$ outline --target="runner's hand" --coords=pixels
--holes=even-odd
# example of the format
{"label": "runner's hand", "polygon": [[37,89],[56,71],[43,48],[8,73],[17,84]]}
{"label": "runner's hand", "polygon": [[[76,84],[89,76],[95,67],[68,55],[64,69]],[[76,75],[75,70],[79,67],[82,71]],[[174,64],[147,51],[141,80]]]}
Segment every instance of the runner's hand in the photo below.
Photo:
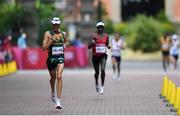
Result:
{"label": "runner's hand", "polygon": [[92,44],[96,44],[95,40],[93,38],[92,40]]}

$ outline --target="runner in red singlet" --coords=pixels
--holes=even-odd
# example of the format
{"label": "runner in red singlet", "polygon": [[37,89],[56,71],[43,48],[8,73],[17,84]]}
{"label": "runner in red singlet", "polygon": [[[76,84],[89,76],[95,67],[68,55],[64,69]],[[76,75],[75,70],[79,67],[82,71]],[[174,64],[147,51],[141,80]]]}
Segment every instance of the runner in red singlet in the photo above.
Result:
{"label": "runner in red singlet", "polygon": [[[92,60],[95,72],[94,78],[95,76],[95,81],[96,91],[100,93],[101,94],[105,93],[104,92],[105,73],[105,69],[107,57],[106,50],[107,52],[107,48],[110,49],[109,44],[109,38],[108,34],[104,33],[104,23],[102,22],[98,22],[96,25],[97,29],[97,33],[93,33],[92,36],[92,37],[89,42],[88,48],[91,49],[92,47],[92,51],[93,55]],[[101,87],[98,82],[99,72],[101,72]]]}

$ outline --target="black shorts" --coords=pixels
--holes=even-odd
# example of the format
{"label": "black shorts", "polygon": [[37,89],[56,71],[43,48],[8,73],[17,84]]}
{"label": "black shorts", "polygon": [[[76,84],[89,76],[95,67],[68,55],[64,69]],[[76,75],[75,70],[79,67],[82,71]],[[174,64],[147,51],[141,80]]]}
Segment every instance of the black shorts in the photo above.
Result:
{"label": "black shorts", "polygon": [[117,62],[121,62],[121,56],[112,56],[112,59],[113,57],[116,61]]}
{"label": "black shorts", "polygon": [[108,58],[107,54],[103,54],[101,55],[97,55],[99,56],[93,55],[92,60],[92,61],[97,62],[95,61],[99,62],[101,62],[99,61],[105,58],[107,61],[107,56]]}
{"label": "black shorts", "polygon": [[56,69],[57,65],[60,64],[64,63],[64,55],[60,55],[62,56],[56,57],[49,56],[46,63],[49,71],[51,71],[55,69]]}
{"label": "black shorts", "polygon": [[93,65],[95,70],[99,70],[99,66],[101,65],[101,70],[105,70],[106,62],[108,56],[106,55],[108,54],[102,54],[104,55],[97,56],[93,55],[92,59]]}
{"label": "black shorts", "polygon": [[177,61],[179,57],[177,56],[179,55],[172,55]]}
{"label": "black shorts", "polygon": [[165,56],[169,56],[169,51],[162,51],[162,55]]}

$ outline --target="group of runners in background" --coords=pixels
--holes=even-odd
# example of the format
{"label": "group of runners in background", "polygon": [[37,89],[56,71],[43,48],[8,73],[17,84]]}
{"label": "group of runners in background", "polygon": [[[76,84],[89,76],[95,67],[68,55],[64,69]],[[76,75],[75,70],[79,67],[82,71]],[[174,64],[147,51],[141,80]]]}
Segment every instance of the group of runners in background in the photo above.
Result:
{"label": "group of runners in background", "polygon": [[162,60],[163,64],[163,68],[165,72],[167,72],[167,68],[169,67],[173,69],[176,69],[177,67],[179,55],[179,51],[180,45],[178,37],[178,35],[176,34],[171,35],[167,33],[164,33],[164,34],[161,38],[160,40],[161,42]]}

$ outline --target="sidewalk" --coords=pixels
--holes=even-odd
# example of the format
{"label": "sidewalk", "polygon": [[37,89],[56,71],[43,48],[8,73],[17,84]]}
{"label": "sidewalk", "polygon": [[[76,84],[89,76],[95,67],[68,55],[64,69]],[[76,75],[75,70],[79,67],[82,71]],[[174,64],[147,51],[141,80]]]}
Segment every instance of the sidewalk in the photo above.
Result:
{"label": "sidewalk", "polygon": [[[144,70],[140,70],[139,67],[132,67],[128,71],[127,64],[125,62],[121,77],[121,81],[112,80],[112,69],[107,67],[105,89],[104,95],[100,95],[95,92],[94,77],[93,78],[94,72],[92,68],[80,69],[65,69],[63,75],[63,93],[62,100],[63,110],[61,111],[56,110],[53,103],[51,102],[50,95],[49,75],[47,70],[31,71],[20,71],[15,74],[4,78],[0,78],[0,114],[3,115],[43,115],[93,115],[93,114],[100,115],[98,114],[104,115],[108,114],[109,115],[167,115],[172,115],[176,114],[171,112],[165,106],[158,96],[161,90],[163,72],[156,67],[152,67],[155,64],[149,63],[153,65],[152,66],[148,66],[142,63],[139,64],[135,63],[129,63],[129,67],[133,65],[135,66],[139,65],[144,66]],[[180,85],[179,73],[176,71],[169,72],[169,76],[174,79],[175,82]]]}

